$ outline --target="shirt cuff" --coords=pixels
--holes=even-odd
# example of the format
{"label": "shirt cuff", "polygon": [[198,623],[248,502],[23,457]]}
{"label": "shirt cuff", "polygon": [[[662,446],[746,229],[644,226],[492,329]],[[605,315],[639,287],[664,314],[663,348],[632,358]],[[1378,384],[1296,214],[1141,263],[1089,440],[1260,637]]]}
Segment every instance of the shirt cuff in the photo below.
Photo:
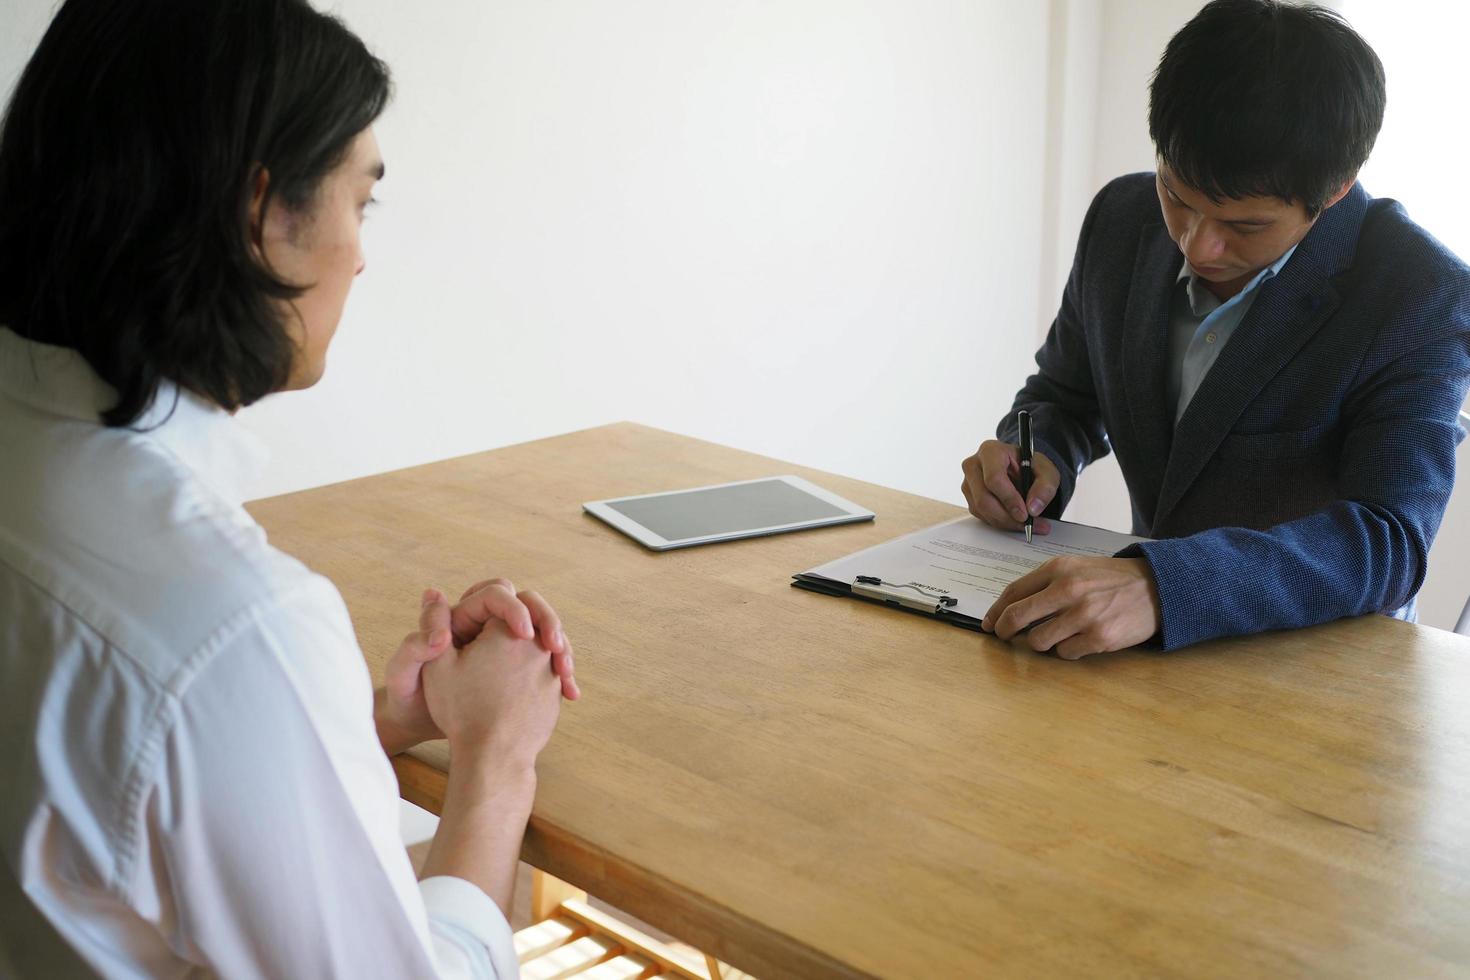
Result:
{"label": "shirt cuff", "polygon": [[463,879],[450,876],[435,876],[419,881],[419,887],[427,911],[433,942],[433,954],[440,977],[467,977],[512,980],[519,976],[519,964],[509,923],[499,906],[478,887]]}

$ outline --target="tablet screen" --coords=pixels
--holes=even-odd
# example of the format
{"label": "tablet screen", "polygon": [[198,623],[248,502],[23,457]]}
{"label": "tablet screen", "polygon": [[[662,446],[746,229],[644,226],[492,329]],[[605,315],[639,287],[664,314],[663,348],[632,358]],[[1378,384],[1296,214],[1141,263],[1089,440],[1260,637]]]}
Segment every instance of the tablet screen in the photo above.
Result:
{"label": "tablet screen", "polygon": [[781,479],[768,479],[751,482],[606,502],[606,506],[628,517],[669,541],[751,530],[802,522],[847,516],[849,512],[805,492]]}

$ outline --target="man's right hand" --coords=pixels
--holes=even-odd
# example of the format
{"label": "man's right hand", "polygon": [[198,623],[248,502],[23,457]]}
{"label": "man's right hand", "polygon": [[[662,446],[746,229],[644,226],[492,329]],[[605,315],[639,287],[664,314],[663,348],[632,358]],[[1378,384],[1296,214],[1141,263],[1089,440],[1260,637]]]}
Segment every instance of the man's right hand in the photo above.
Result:
{"label": "man's right hand", "polygon": [[423,680],[429,715],[455,749],[529,767],[549,739],[557,721],[562,689],[545,652],[535,640],[514,637],[506,623],[493,619],[485,624],[479,636],[461,648],[447,650],[423,667]]}
{"label": "man's right hand", "polygon": [[429,715],[450,742],[451,758],[440,823],[422,870],[423,877],[453,876],[472,883],[498,904],[508,921],[511,915],[517,863],[536,788],[535,760],[555,727],[563,689],[547,654],[534,637],[517,638],[503,619],[490,618],[477,637],[460,648],[448,648],[422,667],[423,682]]}
{"label": "man's right hand", "polygon": [[1020,469],[1019,447],[996,440],[982,442],[976,453],[962,462],[964,477],[962,488],[970,513],[994,528],[1013,531],[1021,530],[1028,511],[1035,518],[1033,526],[1036,533],[1047,534],[1051,523],[1037,516],[1051,503],[1060,485],[1060,471],[1049,458],[1039,452],[1033,455],[1033,483],[1028,499],[1023,501],[1018,488]]}
{"label": "man's right hand", "polygon": [[478,582],[465,590],[460,599],[449,611],[449,624],[455,647],[462,648],[477,637],[486,623],[493,619],[505,622],[513,636],[524,638],[536,637],[551,656],[552,668],[561,680],[563,696],[569,700],[577,700],[581,694],[574,677],[572,645],[565,635],[558,616],[551,607],[538,593],[527,590],[518,592],[513,584],[505,578],[493,578]]}

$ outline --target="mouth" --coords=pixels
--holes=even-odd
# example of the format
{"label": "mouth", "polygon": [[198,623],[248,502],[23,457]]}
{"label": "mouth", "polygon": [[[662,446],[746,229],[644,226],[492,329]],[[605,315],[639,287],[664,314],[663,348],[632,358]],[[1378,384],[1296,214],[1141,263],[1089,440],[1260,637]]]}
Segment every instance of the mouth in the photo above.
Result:
{"label": "mouth", "polygon": [[1199,266],[1191,264],[1191,268],[1197,273],[1205,277],[1216,276],[1228,273],[1230,270],[1226,267]]}

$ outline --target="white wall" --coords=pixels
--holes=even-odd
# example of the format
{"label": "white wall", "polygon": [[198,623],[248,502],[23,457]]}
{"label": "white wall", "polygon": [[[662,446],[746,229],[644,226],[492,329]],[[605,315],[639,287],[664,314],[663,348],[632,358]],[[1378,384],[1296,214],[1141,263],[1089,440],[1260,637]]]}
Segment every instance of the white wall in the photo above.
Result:
{"label": "white wall", "polygon": [[[960,459],[990,432],[1023,376],[1054,309],[1087,201],[1106,178],[1152,165],[1145,117],[1147,80],[1169,35],[1197,9],[1198,0],[1049,0],[1045,5],[979,0],[623,0],[441,0],[431,5],[378,0],[341,0],[339,12],[396,71],[398,98],[377,128],[390,171],[366,234],[369,267],[354,291],[323,382],[311,391],[268,399],[242,415],[275,451],[259,493],[277,493],[628,418],[957,502]],[[1470,546],[1459,500],[1437,546],[1423,604],[1427,622],[1450,625],[1467,586],[1452,558]],[[7,91],[49,18],[52,0],[4,0],[0,86]],[[1126,494],[1110,460],[1086,472],[1071,518],[1126,529]]]}
{"label": "white wall", "polygon": [[246,413],[247,422],[278,448],[266,490],[278,491],[627,418],[946,498],[958,497],[959,464],[1008,405],[1036,338],[1046,55],[1046,9],[998,2],[724,2],[720,0],[441,2],[429,8],[380,0],[345,0],[341,13],[396,70],[399,97],[378,127],[389,171],[367,234],[368,269],[355,290],[324,383],[306,395],[277,397]]}

